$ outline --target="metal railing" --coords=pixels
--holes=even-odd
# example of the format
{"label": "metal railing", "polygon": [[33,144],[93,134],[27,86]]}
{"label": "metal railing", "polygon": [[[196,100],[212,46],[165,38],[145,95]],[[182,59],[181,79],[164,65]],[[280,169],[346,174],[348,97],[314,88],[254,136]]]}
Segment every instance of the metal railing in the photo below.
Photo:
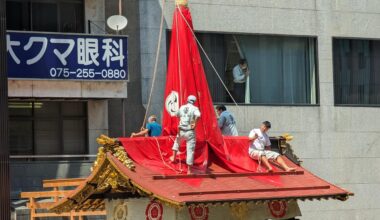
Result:
{"label": "metal railing", "polygon": [[84,154],[86,155],[10,155],[10,159],[44,159],[61,158],[71,158],[69,159],[76,158],[95,158],[98,156],[96,155]]}

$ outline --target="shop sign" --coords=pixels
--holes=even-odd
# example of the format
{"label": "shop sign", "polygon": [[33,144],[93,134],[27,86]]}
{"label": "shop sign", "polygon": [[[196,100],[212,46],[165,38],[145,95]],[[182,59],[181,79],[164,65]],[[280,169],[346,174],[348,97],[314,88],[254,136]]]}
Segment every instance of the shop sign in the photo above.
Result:
{"label": "shop sign", "polygon": [[123,36],[105,35],[103,36],[80,34],[46,33],[32,32],[20,32],[8,31],[6,35],[8,60],[8,78],[36,79],[85,80],[128,80],[127,47],[127,37]]}

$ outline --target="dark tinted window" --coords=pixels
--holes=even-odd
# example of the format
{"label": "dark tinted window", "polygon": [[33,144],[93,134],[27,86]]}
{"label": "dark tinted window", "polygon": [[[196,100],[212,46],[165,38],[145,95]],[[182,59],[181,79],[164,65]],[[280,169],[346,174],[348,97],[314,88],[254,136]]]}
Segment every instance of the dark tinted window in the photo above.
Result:
{"label": "dark tinted window", "polygon": [[32,0],[7,0],[6,4],[7,10],[7,30],[45,31],[48,32],[67,32],[84,33],[84,7],[83,0]]}
{"label": "dark tinted window", "polygon": [[9,101],[10,124],[10,147],[12,155],[48,155],[71,154],[87,154],[87,110],[85,102],[25,102]]}
{"label": "dark tinted window", "polygon": [[334,81],[334,88],[335,104],[350,105],[380,105],[380,41],[378,40],[334,39],[333,42]]}

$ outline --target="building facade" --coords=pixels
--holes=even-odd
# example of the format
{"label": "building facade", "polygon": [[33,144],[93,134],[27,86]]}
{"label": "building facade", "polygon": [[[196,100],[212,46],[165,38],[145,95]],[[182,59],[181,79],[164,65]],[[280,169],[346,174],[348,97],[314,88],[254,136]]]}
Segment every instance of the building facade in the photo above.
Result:
{"label": "building facade", "polygon": [[[379,65],[376,61],[380,59],[380,1],[320,0],[268,1],[252,0],[189,0],[196,36],[213,65],[209,64],[203,53],[204,65],[214,103],[223,103],[235,115],[240,135],[245,135],[264,120],[272,121],[271,136],[290,133],[294,136],[293,147],[296,153],[303,161],[303,166],[325,179],[356,194],[347,201],[299,202],[304,219],[377,219],[380,209],[377,200],[379,196],[379,172],[380,116]],[[175,1],[147,0],[122,1],[123,13],[129,20],[127,28],[121,33],[128,35],[129,82],[54,81],[9,79],[9,101],[11,136],[14,128],[16,140],[29,141],[29,153],[14,151],[18,149],[25,150],[25,143],[13,143],[11,138],[11,173],[12,197],[16,199],[19,192],[40,188],[41,179],[87,176],[92,161],[90,156],[96,154],[97,146],[94,139],[103,132],[117,138],[140,127],[151,88],[154,89],[148,112],[161,115],[164,90],[170,32]],[[118,1],[92,0],[65,1],[53,0],[39,2],[50,5],[34,5],[25,1],[7,0],[8,30],[44,31],[65,33],[70,32],[98,34],[112,33],[105,25],[106,18],[118,12]],[[250,72],[243,94],[236,94],[233,69],[242,57],[246,59]],[[154,86],[152,82],[160,28],[160,18],[162,11],[164,16],[163,39],[160,43],[158,70]],[[51,123],[43,123],[40,130],[36,124],[41,118],[37,115],[42,106],[50,107],[40,114],[59,125],[54,134]],[[53,10],[51,4],[56,4],[57,13],[51,13],[56,19],[39,18],[34,11]],[[66,129],[62,126],[65,120],[75,119],[75,123]],[[29,129],[25,124],[15,123],[26,118],[33,123]],[[65,10],[77,13],[74,17],[64,16]],[[26,138],[19,135],[31,133],[35,136]],[[66,145],[64,137],[71,137],[70,144]],[[23,112],[15,111],[20,105],[25,107]],[[57,155],[57,158],[34,156]],[[229,94],[239,103],[237,108]],[[219,74],[226,88],[219,80],[215,72]],[[27,13],[30,19],[20,18]],[[59,155],[73,155],[69,159]],[[71,150],[65,146],[78,146]],[[11,13],[13,6],[18,13]],[[47,22],[54,20],[54,25]]]}
{"label": "building facade", "polygon": [[[42,179],[48,179],[78,177],[85,177],[89,174],[92,163],[96,156],[98,145],[95,140],[101,133],[118,137],[128,134],[136,128],[136,124],[142,123],[143,112],[141,103],[140,68],[139,51],[138,13],[132,13],[138,10],[138,1],[132,1],[122,2],[122,14],[128,14],[129,24],[127,28],[117,33],[106,26],[106,18],[119,12],[119,1],[89,0],[80,0],[68,1],[64,0],[28,1],[6,0],[8,40],[8,72],[12,71],[12,65],[17,62],[17,51],[10,55],[9,51],[18,47],[20,43],[12,40],[15,34],[19,33],[46,37],[50,34],[56,38],[75,35],[82,39],[90,39],[112,37],[120,37],[125,40],[128,35],[128,47],[123,50],[125,61],[129,66],[123,70],[128,73],[128,80],[50,79],[31,78],[26,71],[19,71],[21,76],[17,78],[10,76],[8,80],[9,92],[9,119],[11,162],[10,166],[11,178],[11,196],[13,200],[17,200],[21,191],[39,190],[42,186]],[[50,72],[51,77],[60,73]],[[50,39],[49,44],[58,42]],[[23,50],[29,51],[26,45]],[[77,47],[70,52],[74,53]]]}
{"label": "building facade", "polygon": [[[380,3],[375,0],[363,1],[331,0],[274,1],[244,0],[190,0],[189,5],[193,18],[193,23],[198,39],[230,92],[234,95],[232,69],[242,57],[246,59],[250,70],[249,88],[238,108],[227,94],[208,61],[204,59],[204,64],[214,103],[225,103],[230,111],[235,114],[240,135],[247,135],[250,130],[266,119],[272,122],[271,135],[279,135],[283,133],[290,133],[295,136],[292,145],[296,153],[303,161],[303,166],[325,179],[354,192],[355,196],[343,203],[338,201],[308,202],[300,202],[303,219],[377,219],[380,208],[377,202],[379,182],[378,170],[380,135],[379,83]],[[151,82],[159,30],[159,19],[163,6],[162,0],[141,0],[140,7],[142,90],[142,97],[145,104]],[[166,67],[168,39],[174,6],[174,1],[165,1],[164,9],[165,27],[168,31],[161,43],[161,52],[158,66]],[[161,111],[166,68],[161,68],[156,80],[153,107],[155,112]]]}

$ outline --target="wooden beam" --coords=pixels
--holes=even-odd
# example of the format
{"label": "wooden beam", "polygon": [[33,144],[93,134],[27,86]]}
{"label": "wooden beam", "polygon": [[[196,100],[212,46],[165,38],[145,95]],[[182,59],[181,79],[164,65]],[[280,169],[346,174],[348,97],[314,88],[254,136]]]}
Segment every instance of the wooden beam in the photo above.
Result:
{"label": "wooden beam", "polygon": [[84,178],[71,178],[69,179],[59,179],[43,180],[43,187],[45,188],[60,187],[77,186],[78,186],[83,183],[86,179]]}
{"label": "wooden beam", "polygon": [[102,211],[87,211],[71,212],[67,212],[56,214],[58,213],[39,213],[35,214],[35,217],[59,217],[82,216],[99,216],[106,215],[106,211],[104,210],[100,210]]}
{"label": "wooden beam", "polygon": [[220,194],[239,193],[246,193],[265,192],[270,192],[287,191],[306,190],[326,189],[328,189],[331,187],[328,185],[323,185],[321,186],[303,187],[299,187],[279,188],[266,188],[239,190],[240,189],[233,190],[229,190],[201,191],[185,192],[179,193],[179,196],[200,195],[215,194]]}
{"label": "wooden beam", "polygon": [[33,203],[33,204],[28,202],[26,205],[28,208],[41,209],[47,209],[55,203],[56,202],[37,202]]}
{"label": "wooden beam", "polygon": [[276,176],[281,175],[279,176],[286,175],[303,175],[305,171],[298,171],[290,172],[282,171],[278,171],[276,172],[255,172],[235,173],[222,173],[202,174],[193,174],[189,175],[185,174],[171,175],[155,175],[151,177],[155,180],[174,179],[200,178],[218,178],[224,177],[222,178],[235,177],[240,177],[261,176]]}
{"label": "wooden beam", "polygon": [[23,198],[49,198],[58,196],[61,197],[65,197],[69,195],[74,191],[72,190],[66,190],[64,191],[45,191],[27,192],[21,192],[20,197]]}

